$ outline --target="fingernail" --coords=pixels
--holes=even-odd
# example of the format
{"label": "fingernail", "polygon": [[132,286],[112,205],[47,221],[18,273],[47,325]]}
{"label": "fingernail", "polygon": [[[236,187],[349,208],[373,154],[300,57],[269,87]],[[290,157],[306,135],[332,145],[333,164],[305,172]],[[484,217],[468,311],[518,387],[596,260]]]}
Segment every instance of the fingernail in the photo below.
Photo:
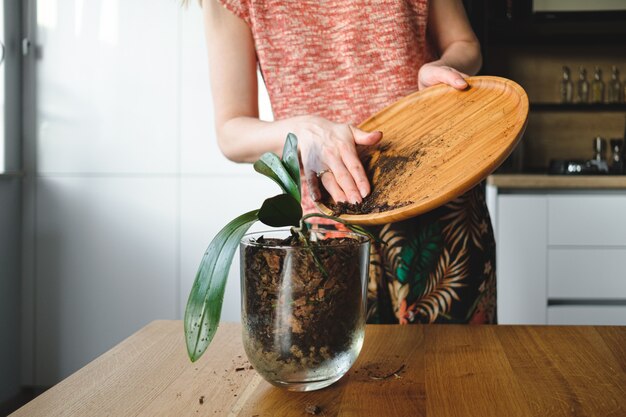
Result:
{"label": "fingernail", "polygon": [[363,191],[360,191],[361,197],[364,198],[367,196],[367,192]]}
{"label": "fingernail", "polygon": [[454,81],[455,85],[460,86],[465,86],[467,84],[464,80],[460,79],[457,79]]}

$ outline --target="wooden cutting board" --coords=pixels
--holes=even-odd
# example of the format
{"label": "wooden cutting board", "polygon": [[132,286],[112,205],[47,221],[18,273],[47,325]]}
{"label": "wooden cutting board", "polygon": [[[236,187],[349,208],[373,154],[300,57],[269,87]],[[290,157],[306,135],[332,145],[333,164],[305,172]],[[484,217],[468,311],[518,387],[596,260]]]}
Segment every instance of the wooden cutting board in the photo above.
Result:
{"label": "wooden cutting board", "polygon": [[[465,91],[459,91],[446,85],[438,85],[405,97],[366,120],[358,127],[366,131],[381,130],[384,137],[376,147],[360,148],[359,154],[372,185],[372,193],[363,202],[379,211],[366,214],[342,214],[341,218],[355,224],[371,225],[401,221],[439,207],[469,190],[483,180],[497,168],[512,151],[525,130],[528,114],[528,98],[524,90],[516,83],[504,78],[489,76],[478,76],[467,79],[469,86]],[[331,214],[332,202],[326,201],[318,204],[318,208],[324,213]]]}

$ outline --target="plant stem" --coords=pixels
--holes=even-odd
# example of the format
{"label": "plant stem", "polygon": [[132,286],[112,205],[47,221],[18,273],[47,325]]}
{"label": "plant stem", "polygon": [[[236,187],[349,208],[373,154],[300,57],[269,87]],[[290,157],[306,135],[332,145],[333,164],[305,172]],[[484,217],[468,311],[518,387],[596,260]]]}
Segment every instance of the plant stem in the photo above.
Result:
{"label": "plant stem", "polygon": [[300,228],[292,227],[292,231],[295,231],[299,236],[305,247],[309,249],[314,260],[320,271],[324,277],[323,283],[328,277],[328,274],[321,261],[310,244],[309,238],[308,238],[306,233],[308,229],[303,223],[301,219]]}
{"label": "plant stem", "polygon": [[335,221],[344,225],[353,232],[367,236],[371,239],[379,243],[383,243],[379,238],[364,228],[360,226],[351,224],[344,220],[334,216],[321,213],[310,213],[303,216],[300,220],[300,224],[299,229],[306,228],[305,221],[310,218],[316,217],[323,218]]}
{"label": "plant stem", "polygon": [[308,237],[309,232],[308,227],[305,222],[307,220],[314,217],[323,218],[335,221],[344,225],[350,230],[355,233],[367,236],[371,239],[380,243],[384,243],[377,237],[362,227],[355,225],[353,225],[337,217],[320,213],[309,213],[309,214],[302,216],[299,222],[299,226],[291,228],[293,235],[297,234],[304,245],[306,247],[310,250],[316,264],[324,277],[321,283],[322,285],[328,277],[328,274],[321,261],[317,255]]}

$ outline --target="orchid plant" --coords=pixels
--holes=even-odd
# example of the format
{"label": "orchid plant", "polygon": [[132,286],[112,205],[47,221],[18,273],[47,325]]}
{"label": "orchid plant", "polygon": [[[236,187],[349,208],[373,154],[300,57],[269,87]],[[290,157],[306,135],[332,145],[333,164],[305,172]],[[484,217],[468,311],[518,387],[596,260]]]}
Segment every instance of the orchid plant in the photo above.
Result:
{"label": "orchid plant", "polygon": [[291,231],[305,247],[315,243],[309,240],[307,219],[314,217],[321,217],[334,220],[345,225],[354,232],[371,236],[364,228],[350,224],[339,218],[319,213],[311,213],[304,216],[301,206],[301,182],[296,135],[289,133],[286,139],[283,150],[282,158],[271,152],[265,153],[253,166],[256,171],[272,179],[279,185],[283,192],[265,200],[259,209],[244,213],[227,224],[214,238],[209,245],[202,259],[192,287],[186,307],[184,323],[186,342],[189,357],[193,363],[202,356],[211,342],[217,330],[220,319],[226,283],[232,260],[241,240],[250,227],[258,221],[272,227],[282,227],[291,226]]}

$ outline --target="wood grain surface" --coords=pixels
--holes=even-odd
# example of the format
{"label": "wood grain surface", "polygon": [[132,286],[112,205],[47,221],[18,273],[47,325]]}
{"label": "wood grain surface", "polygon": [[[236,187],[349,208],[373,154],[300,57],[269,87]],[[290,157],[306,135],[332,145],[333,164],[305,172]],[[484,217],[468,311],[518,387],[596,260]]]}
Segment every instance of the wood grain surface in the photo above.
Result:
{"label": "wood grain surface", "polygon": [[488,177],[487,183],[498,187],[510,189],[626,189],[626,175],[592,175],[588,176],[576,175],[562,175],[514,174],[498,174]]}
{"label": "wood grain surface", "polygon": [[[390,326],[386,325],[368,326],[363,350],[357,362],[347,375],[331,387],[308,393],[290,392],[272,386],[250,369],[241,342],[240,325],[222,324],[206,354],[196,363],[190,363],[186,356],[182,321],[160,321],[152,323],[79,371],[46,392],[13,414],[17,416],[238,416],[244,417],[309,416],[306,406],[317,405],[321,416],[457,416],[461,417],[518,416],[626,416],[626,327],[471,326],[467,325]],[[385,379],[374,379],[394,373],[398,374]]]}
{"label": "wood grain surface", "polygon": [[[359,128],[368,131],[381,130],[384,137],[376,147],[360,149],[360,156],[372,185],[372,194],[368,197],[375,206],[390,206],[378,213],[355,215],[341,215],[344,219],[355,224],[380,224],[403,220],[428,211],[446,203],[472,188],[496,169],[511,152],[523,133],[528,118],[528,99],[525,92],[518,84],[503,78],[488,76],[478,76],[467,79],[470,87],[462,92],[442,84],[410,95],[391,105],[361,124]],[[325,203],[318,206],[323,213],[332,213]]]}

